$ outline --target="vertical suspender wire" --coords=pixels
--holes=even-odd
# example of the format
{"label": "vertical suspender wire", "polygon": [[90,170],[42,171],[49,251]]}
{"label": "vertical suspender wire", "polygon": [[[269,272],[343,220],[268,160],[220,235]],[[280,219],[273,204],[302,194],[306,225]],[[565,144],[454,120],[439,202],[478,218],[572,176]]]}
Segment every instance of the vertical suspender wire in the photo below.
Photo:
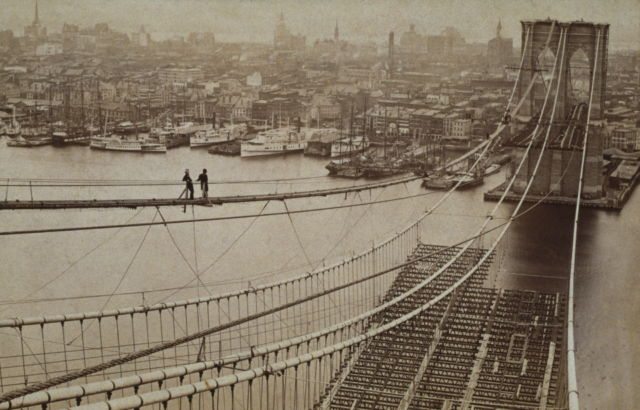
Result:
{"label": "vertical suspender wire", "polygon": [[[194,221],[193,224],[193,231],[194,253],[194,264],[196,273],[199,273],[198,266],[197,250],[196,233],[195,211],[195,206],[192,205],[192,216]],[[200,296],[200,282],[198,279],[197,284],[197,293],[198,299]]]}
{"label": "vertical suspender wire", "polygon": [[45,378],[48,379],[49,377],[47,369],[46,347],[45,345],[44,324],[43,322],[41,325],[42,347],[43,351],[43,366],[45,374]]}
{"label": "vertical suspender wire", "polygon": [[[260,378],[259,397],[259,410],[263,410],[263,390],[264,384],[266,377],[262,377]],[[267,356],[263,356],[262,359],[262,364],[264,367],[266,361],[265,357],[269,357]]]}
{"label": "vertical suspender wire", "polygon": [[18,326],[18,330],[21,341],[21,354],[22,362],[23,376],[25,387],[28,383],[28,379],[26,373],[26,367],[24,349],[24,342],[23,337],[22,326]]}
{"label": "vertical suspender wire", "polygon": [[286,374],[287,370],[286,369],[282,371],[282,378],[281,376],[282,382],[282,396],[281,400],[282,406],[282,410],[286,410],[286,381],[287,377]]}
{"label": "vertical suspender wire", "polygon": [[[242,336],[242,330],[243,326],[241,325],[242,326],[238,326],[238,336],[236,336],[238,340],[238,343],[234,343],[234,346],[236,346],[240,349],[242,349],[242,342],[244,338]],[[236,298],[237,305],[238,319],[242,318],[241,311],[241,306],[240,299],[241,295],[237,295]],[[249,321],[248,323],[247,321],[247,328],[250,324]]]}
{"label": "vertical suspender wire", "polygon": [[[83,320],[80,320],[81,336],[82,349],[83,359],[83,363],[85,368],[87,367],[86,358],[86,353],[84,333],[85,333],[83,327]],[[88,383],[88,376],[85,376],[85,383],[89,384]],[[87,395],[87,401],[89,404],[90,400],[90,399]]]}
{"label": "vertical suspender wire", "polygon": [[[132,342],[132,351],[135,352],[136,350],[135,336],[134,323],[134,315],[133,312],[130,316],[131,318],[131,322]],[[134,367],[134,371],[137,375],[137,360],[133,360]],[[85,362],[85,366],[86,368],[86,364]]]}
{"label": "vertical suspender wire", "polygon": [[[119,315],[115,315],[116,334],[118,350],[118,357],[121,357],[121,347],[119,329]],[[120,378],[124,377],[123,376],[123,366],[122,364],[118,367],[120,367]],[[121,391],[121,394],[123,398],[124,396],[124,391]]]}
{"label": "vertical suspender wire", "polygon": [[[322,328],[326,328],[327,326],[327,317],[328,313],[327,306],[327,301],[328,295],[326,295],[322,297],[323,301],[323,321]],[[320,284],[322,287],[322,289],[325,289],[326,277],[327,270],[326,272],[326,270],[322,272],[322,281]],[[320,276],[321,275],[317,275],[319,280]],[[331,322],[329,319],[329,323]]]}
{"label": "vertical suspender wire", "polygon": [[[253,322],[247,324],[248,337],[247,339],[248,347],[250,348],[252,344],[251,327],[256,326],[257,322],[258,321],[251,321]],[[253,292],[245,294],[246,300],[246,305],[247,313],[246,311],[247,316],[251,316],[250,307],[250,295],[254,293]]]}
{"label": "vertical suspender wire", "polygon": [[[171,310],[172,321],[173,335],[173,340],[177,339],[176,338],[176,320],[177,320],[175,316],[175,307],[172,307]],[[178,348],[176,345],[174,348],[174,362],[175,362],[174,366],[178,366],[179,365],[178,360]]]}
{"label": "vertical suspender wire", "polygon": [[[211,309],[210,305],[210,301],[206,301],[207,319],[207,327],[211,329],[211,318],[210,309]],[[212,345],[212,338],[210,334],[208,337],[208,343],[210,358],[212,359],[214,358],[213,354]]]}
{"label": "vertical suspender wire", "polygon": [[[271,320],[271,342],[275,344],[276,338],[276,330],[275,323],[272,316],[268,319],[266,315],[265,317],[265,321],[266,320]],[[275,306],[275,296],[274,298],[273,293],[274,291],[272,286],[271,291],[271,299],[268,301],[270,302],[269,306]]]}
{"label": "vertical suspender wire", "polygon": [[574,323],[574,295],[577,240],[579,214],[584,177],[584,171],[586,159],[589,126],[598,62],[598,58],[602,33],[601,29],[597,27],[597,36],[591,88],[583,146],[583,152],[575,214],[574,223],[571,260],[569,288],[568,313],[568,340],[567,349],[569,404],[569,410],[579,410],[579,403],[575,362]]}
{"label": "vertical suspender wire", "polygon": [[[227,310],[228,322],[229,322],[233,321],[232,314],[231,302],[230,297],[226,297],[227,303]],[[231,338],[232,336],[230,331],[226,331],[227,336],[228,334],[227,340],[229,344],[228,352],[231,352],[232,348],[232,342]],[[224,309],[223,312],[224,314]]]}
{"label": "vertical suspender wire", "polygon": [[[160,310],[158,310],[159,315],[160,333],[160,343],[164,343],[163,329],[162,310],[161,308]],[[162,353],[162,364],[163,368],[166,368],[166,361],[165,350],[163,350]]]}
{"label": "vertical suspender wire", "polygon": [[[101,319],[103,318],[98,318],[99,335],[100,345],[100,350],[101,360],[104,364],[104,353],[103,338],[102,334]],[[106,377],[106,369],[102,371],[103,375],[103,378]]]}

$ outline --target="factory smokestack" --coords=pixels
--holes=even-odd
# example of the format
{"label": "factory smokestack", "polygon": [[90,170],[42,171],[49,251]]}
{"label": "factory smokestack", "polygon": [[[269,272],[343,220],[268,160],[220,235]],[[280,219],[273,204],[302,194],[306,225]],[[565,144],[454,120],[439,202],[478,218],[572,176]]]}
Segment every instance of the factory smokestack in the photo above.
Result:
{"label": "factory smokestack", "polygon": [[389,62],[388,60],[389,72],[389,79],[393,79],[395,66],[394,68],[394,33],[393,31],[389,33],[389,47],[388,56]]}

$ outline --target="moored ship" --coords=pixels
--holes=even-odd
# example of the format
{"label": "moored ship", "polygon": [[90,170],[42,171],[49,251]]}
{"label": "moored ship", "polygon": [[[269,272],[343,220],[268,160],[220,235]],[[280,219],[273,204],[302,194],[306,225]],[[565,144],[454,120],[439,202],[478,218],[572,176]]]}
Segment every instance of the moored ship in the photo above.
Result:
{"label": "moored ship", "polygon": [[306,130],[301,131],[291,127],[283,127],[285,128],[274,129],[260,132],[255,139],[241,143],[241,157],[262,156],[299,152],[303,152],[306,147],[308,142]]}
{"label": "moored ship", "polygon": [[14,139],[7,141],[7,146],[12,147],[24,147],[29,148],[39,146],[49,145],[53,143],[52,138],[47,136],[35,136],[28,138],[23,137],[22,135],[19,135]]}
{"label": "moored ship", "polygon": [[191,148],[206,147],[227,143],[244,137],[248,132],[246,124],[234,124],[223,128],[216,129],[212,128],[205,130],[200,130],[190,136],[190,144]]}
{"label": "moored ship", "polygon": [[94,149],[112,150],[116,151],[135,152],[162,153],[166,153],[167,148],[163,143],[147,140],[130,140],[114,137],[96,137],[91,139],[90,147]]}
{"label": "moored ship", "polygon": [[331,157],[350,156],[354,154],[364,152],[369,145],[369,142],[363,137],[354,137],[352,138],[345,138],[334,141],[331,147]]}

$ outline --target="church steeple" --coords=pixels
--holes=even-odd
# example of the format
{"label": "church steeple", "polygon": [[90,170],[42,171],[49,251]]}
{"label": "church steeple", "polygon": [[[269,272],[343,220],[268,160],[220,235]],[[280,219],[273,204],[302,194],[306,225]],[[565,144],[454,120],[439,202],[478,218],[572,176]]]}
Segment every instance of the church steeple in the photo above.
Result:
{"label": "church steeple", "polygon": [[336,24],[334,34],[334,39],[337,43],[339,40],[339,35],[338,20],[336,20]]}
{"label": "church steeple", "polygon": [[496,36],[497,38],[501,38],[501,33],[502,25],[501,27],[501,22],[499,19],[499,22],[497,26],[497,32]]}
{"label": "church steeple", "polygon": [[40,25],[39,24],[39,17],[38,8],[38,4],[37,0],[35,2],[35,17],[33,25],[36,26]]}

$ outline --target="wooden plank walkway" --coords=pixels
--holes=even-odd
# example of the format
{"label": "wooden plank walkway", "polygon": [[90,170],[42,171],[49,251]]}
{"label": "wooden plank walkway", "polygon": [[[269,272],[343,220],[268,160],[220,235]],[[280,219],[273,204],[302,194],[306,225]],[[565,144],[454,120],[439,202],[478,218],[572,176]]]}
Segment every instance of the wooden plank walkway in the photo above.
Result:
{"label": "wooden plank walkway", "polygon": [[256,202],[273,200],[280,201],[291,199],[315,197],[366,191],[409,182],[420,178],[412,175],[408,177],[370,184],[359,185],[355,186],[308,191],[276,194],[227,196],[213,197],[206,199],[199,198],[191,200],[187,199],[168,198],[101,200],[96,199],[90,200],[57,200],[9,201],[0,202],[0,210],[33,210],[58,209],[105,208],[128,208],[135,209],[139,207],[156,207],[196,205],[203,206],[221,205],[228,203]]}
{"label": "wooden plank walkway", "polygon": [[[564,342],[566,299],[565,295],[483,288],[491,260],[487,260],[464,285],[428,310],[402,325],[373,339],[347,371],[340,373],[341,381],[329,400],[320,401],[315,410],[440,410],[444,409],[469,410],[474,409],[491,410],[560,407],[562,402],[561,348]],[[462,257],[429,285],[415,294],[413,298],[385,311],[382,324],[413,310],[451,286],[479,259],[481,250],[469,248]],[[411,288],[437,270],[444,262],[435,255],[420,267],[405,268],[395,281],[386,300]],[[416,251],[416,256],[427,255],[440,247],[422,244]],[[446,256],[451,257],[458,249],[449,249]]]}

